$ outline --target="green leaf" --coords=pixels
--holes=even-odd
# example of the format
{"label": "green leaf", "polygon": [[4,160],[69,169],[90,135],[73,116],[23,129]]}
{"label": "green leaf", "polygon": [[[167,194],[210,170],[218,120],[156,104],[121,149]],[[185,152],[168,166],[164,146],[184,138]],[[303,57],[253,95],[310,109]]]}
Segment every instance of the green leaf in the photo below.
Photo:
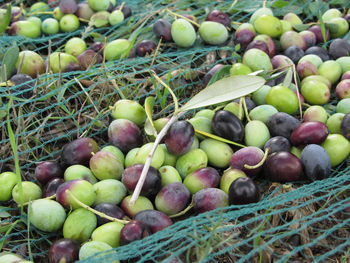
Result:
{"label": "green leaf", "polygon": [[235,50],[236,52],[240,50],[241,46],[240,44],[236,44],[235,46]]}
{"label": "green leaf", "polygon": [[93,37],[94,41],[97,42],[103,42],[104,37],[102,37],[104,36],[96,32],[89,32],[89,33],[88,35],[92,37]]}
{"label": "green leaf", "polygon": [[319,12],[323,13],[327,10],[329,9],[329,4],[326,3],[322,1],[316,1],[309,4],[307,9],[305,9],[306,16],[307,15],[315,16],[317,17]]}
{"label": "green leaf", "polygon": [[[1,110],[0,111],[0,120],[1,120],[7,116],[7,111],[5,108]],[[3,104],[0,96],[0,108],[2,108],[3,106]],[[0,168],[1,170],[1,166]]]}
{"label": "green leaf", "polygon": [[206,85],[208,86],[212,84],[230,74],[231,65],[228,65],[221,67],[213,76],[210,80],[208,84]]}
{"label": "green leaf", "polygon": [[6,29],[9,26],[11,18],[11,5],[9,4],[5,15],[0,17],[1,18],[0,21],[0,35],[2,35],[2,34]]}
{"label": "green leaf", "polygon": [[[0,78],[2,82],[7,81],[14,69],[19,55],[19,49],[17,45],[15,44],[8,48],[8,49],[4,55],[2,62]],[[5,67],[6,68],[6,72],[5,69]]]}
{"label": "green leaf", "polygon": [[155,102],[155,98],[151,96],[152,97],[147,97],[144,104],[145,110],[147,117],[146,123],[144,128],[147,135],[152,135],[156,136],[157,134],[156,130],[153,123],[152,116],[153,109]]}
{"label": "green leaf", "polygon": [[344,5],[348,4],[348,0],[333,0],[329,2],[329,4],[333,5],[337,5],[346,6]]}
{"label": "green leaf", "polygon": [[261,87],[265,82],[263,78],[258,76],[244,75],[238,75],[236,76],[232,76],[219,80],[213,84],[208,86],[197,94],[183,106],[180,109],[180,111],[187,111],[193,109],[204,107],[224,102],[238,98],[249,94],[255,91]]}
{"label": "green leaf", "polygon": [[301,24],[297,25],[293,25],[293,28],[298,31],[300,32],[308,29],[311,25],[309,24]]}
{"label": "green leaf", "polygon": [[319,12],[319,18],[321,30],[322,35],[324,43],[326,43],[327,40],[326,35],[326,30],[324,21],[323,21],[321,12]]}
{"label": "green leaf", "polygon": [[[11,214],[7,213],[9,212],[4,211],[0,211],[0,218],[6,218],[11,217]],[[3,207],[0,207],[1,210]]]}
{"label": "green leaf", "polygon": [[283,16],[288,13],[293,13],[298,15],[303,13],[303,9],[299,6],[290,4],[289,5],[279,9],[274,9],[274,12],[273,12],[275,16]]}
{"label": "green leaf", "polygon": [[21,213],[23,213],[23,195],[22,180],[20,172],[20,168],[19,161],[17,146],[17,141],[11,125],[10,118],[10,109],[14,100],[11,96],[8,104],[7,121],[7,125],[8,135],[10,143],[12,149],[15,166],[15,169],[17,177],[17,181],[19,192],[19,197],[21,209]]}
{"label": "green leaf", "polygon": [[272,5],[271,6],[271,7],[276,8],[282,8],[289,5],[289,3],[285,1],[281,0],[276,0],[278,1],[274,1]]}
{"label": "green leaf", "polygon": [[144,29],[143,28],[146,24],[148,20],[149,20],[151,16],[149,16],[137,29],[133,31],[133,32],[128,39],[130,42],[134,43],[139,35],[141,34]]}
{"label": "green leaf", "polygon": [[290,86],[292,82],[293,71],[290,67],[287,71],[287,73],[285,77],[283,82],[283,86],[288,87]]}

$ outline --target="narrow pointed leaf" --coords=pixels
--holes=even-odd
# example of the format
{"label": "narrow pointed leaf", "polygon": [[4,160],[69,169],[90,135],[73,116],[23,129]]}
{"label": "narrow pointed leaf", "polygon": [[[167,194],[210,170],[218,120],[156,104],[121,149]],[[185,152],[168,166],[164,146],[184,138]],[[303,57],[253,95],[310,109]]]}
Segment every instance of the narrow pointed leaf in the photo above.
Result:
{"label": "narrow pointed leaf", "polygon": [[326,34],[326,30],[324,20],[323,22],[321,11],[319,11],[319,18],[321,30],[322,35],[324,43],[328,42],[327,41]]}
{"label": "narrow pointed leaf", "polygon": [[287,73],[285,77],[283,82],[283,86],[288,87],[290,86],[292,82],[293,71],[290,67],[287,71]]}
{"label": "narrow pointed leaf", "polygon": [[1,13],[0,18],[0,37],[2,34],[6,29],[9,25],[11,20],[11,5],[9,4],[5,14],[2,15]]}
{"label": "narrow pointed leaf", "polygon": [[261,87],[265,82],[264,78],[258,76],[244,75],[240,75],[236,76],[232,76],[222,79],[207,87],[201,91],[190,100],[186,104],[180,108],[180,111],[187,111],[193,109],[204,107],[224,102],[235,99],[240,97],[245,96],[255,91]]}
{"label": "narrow pointed leaf", "polygon": [[297,25],[293,25],[293,28],[299,32],[306,30],[312,25],[308,24],[295,24]]}
{"label": "narrow pointed leaf", "polygon": [[2,82],[7,81],[10,77],[15,67],[19,54],[19,49],[17,45],[15,44],[8,48],[8,49],[4,55],[3,59],[2,60],[1,73],[0,78]]}
{"label": "narrow pointed leaf", "polygon": [[152,135],[156,136],[157,134],[156,130],[153,123],[152,116],[153,109],[155,102],[155,98],[153,97],[147,97],[144,104],[146,115],[147,117],[144,128],[147,135]]}

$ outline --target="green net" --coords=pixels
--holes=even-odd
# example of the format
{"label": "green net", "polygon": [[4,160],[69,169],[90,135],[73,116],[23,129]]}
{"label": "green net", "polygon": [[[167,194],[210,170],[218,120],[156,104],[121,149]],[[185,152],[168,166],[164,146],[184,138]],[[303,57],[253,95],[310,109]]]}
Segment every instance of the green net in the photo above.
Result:
{"label": "green net", "polygon": [[[154,71],[171,86],[182,104],[202,89],[203,75],[216,64],[232,64],[238,57],[233,40],[224,46],[207,46],[198,41],[191,49],[179,49],[173,44],[164,45],[155,57],[140,57],[109,62],[104,65],[96,65],[88,70],[57,74],[45,74],[29,83],[11,87],[0,86],[0,132],[0,171],[15,171],[15,166],[8,128],[10,122],[16,140],[21,174],[27,180],[34,180],[35,164],[40,161],[58,159],[64,144],[80,136],[93,137],[102,146],[108,143],[107,129],[111,119],[109,109],[119,98],[129,98],[143,102],[148,95],[156,96],[155,118],[170,115],[174,106],[170,95],[159,85],[154,85],[150,77],[150,69]],[[316,262],[349,261],[349,223],[350,219],[349,176],[349,158],[333,170],[330,178],[311,183],[284,185],[258,181],[263,197],[259,203],[245,206],[232,206],[179,220],[172,226],[137,242],[106,252],[98,254],[81,262],[112,262],[117,259],[127,262],[165,262],[176,257],[185,262]],[[121,38],[132,38],[135,31],[142,26],[135,43],[145,38],[153,39],[152,26],[155,20],[162,17],[173,20],[165,9],[181,14],[193,14],[202,22],[210,10],[219,9],[228,13],[232,21],[246,22],[255,10],[263,6],[264,1],[193,1],[189,0],[175,1],[133,1],[126,2],[133,11],[133,16],[125,20],[121,25],[105,28],[96,28],[83,25],[75,32],[58,34],[35,39],[4,35],[0,37],[0,54],[4,52],[14,41],[22,50],[33,50],[44,56],[50,52],[59,51],[67,40],[74,36],[83,36],[87,39],[95,38],[103,42]],[[51,237],[58,236],[27,228],[27,218],[19,216],[19,208],[0,208],[0,213],[8,213],[15,216],[1,220],[0,229],[0,245],[5,244],[6,251],[15,252],[27,257],[29,249],[36,262],[45,262]],[[342,9],[350,6],[349,1],[284,1],[266,1],[266,6],[274,8],[274,14],[280,17],[289,12],[302,15],[304,22],[316,21],[318,15],[333,6]],[[329,113],[334,113],[336,101],[332,100],[327,107]],[[22,99],[23,92],[34,92],[31,99]],[[14,104],[7,107],[11,96]],[[350,38],[348,33],[344,38]]]}

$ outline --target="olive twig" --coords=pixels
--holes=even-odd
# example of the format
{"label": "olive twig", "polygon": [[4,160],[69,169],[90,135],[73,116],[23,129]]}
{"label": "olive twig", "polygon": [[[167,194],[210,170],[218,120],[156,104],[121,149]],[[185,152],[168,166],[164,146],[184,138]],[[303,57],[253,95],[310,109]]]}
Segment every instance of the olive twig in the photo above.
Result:
{"label": "olive twig", "polygon": [[237,4],[238,0],[234,0],[229,9],[230,10],[231,9]]}
{"label": "olive twig", "polygon": [[266,7],[267,0],[264,0],[263,4],[263,8],[267,8]]}
{"label": "olive twig", "polygon": [[9,81],[2,82],[0,83],[0,87],[5,87],[10,86],[11,87],[16,85],[12,82],[8,80]]}
{"label": "olive twig", "polygon": [[248,111],[245,100],[245,97],[242,97],[241,99],[243,104],[243,108],[247,119],[249,123],[251,120],[249,116]]}
{"label": "olive twig", "polygon": [[244,168],[249,169],[254,169],[258,168],[264,164],[265,160],[266,160],[268,155],[270,152],[270,148],[266,148],[264,155],[261,161],[257,164],[253,166],[251,166],[247,164],[244,165]]}
{"label": "olive twig", "polygon": [[209,133],[196,129],[195,130],[196,134],[197,133],[213,139],[224,142],[230,144],[240,147],[244,148],[247,146],[231,141],[226,139],[213,134]]}
{"label": "olive twig", "polygon": [[243,101],[241,98],[239,101],[239,106],[238,117],[241,121],[242,120],[244,116],[243,115]]}
{"label": "olive twig", "polygon": [[125,1],[123,1],[119,9],[121,12],[122,10],[123,9],[125,5]]}
{"label": "olive twig", "polygon": [[162,38],[160,38],[157,46],[155,50],[154,55],[152,61],[150,65],[150,67],[151,69],[155,61],[160,48],[162,42]]}
{"label": "olive twig", "polygon": [[82,207],[95,214],[101,217],[109,220],[113,222],[117,222],[122,224],[126,224],[130,222],[126,220],[123,220],[119,219],[106,215],[106,214],[96,210],[78,200],[71,191],[67,189],[65,192],[66,193],[72,198],[74,202],[75,202]]}
{"label": "olive twig", "polygon": [[[56,198],[56,194],[49,196],[41,199],[45,200],[51,200]],[[24,203],[23,202],[23,206],[24,206],[28,205],[32,202],[36,200],[31,200],[31,201]]]}
{"label": "olive twig", "polygon": [[134,205],[137,200],[139,196],[144,183],[153,157],[154,153],[157,148],[157,147],[162,139],[166,134],[171,125],[178,120],[178,118],[184,113],[180,113],[172,116],[171,118],[163,128],[157,136],[154,143],[152,148],[146,160],[139,179],[132,196],[130,200],[130,205]]}
{"label": "olive twig", "polygon": [[35,12],[29,13],[25,16],[30,16],[43,15],[47,15],[45,14],[49,15],[53,15],[55,13],[52,11],[43,11],[39,12]]}
{"label": "olive twig", "polygon": [[200,26],[198,23],[186,17],[179,14],[173,12],[168,9],[166,9],[167,12],[176,17],[180,17],[180,18],[184,19],[193,24],[199,28]]}
{"label": "olive twig", "polygon": [[170,215],[169,218],[173,218],[181,216],[185,214],[191,209],[194,207],[194,200],[192,197],[192,200],[190,204],[183,210],[176,214]]}
{"label": "olive twig", "polygon": [[83,18],[79,18],[78,17],[79,21],[86,23],[89,23],[91,21]]}

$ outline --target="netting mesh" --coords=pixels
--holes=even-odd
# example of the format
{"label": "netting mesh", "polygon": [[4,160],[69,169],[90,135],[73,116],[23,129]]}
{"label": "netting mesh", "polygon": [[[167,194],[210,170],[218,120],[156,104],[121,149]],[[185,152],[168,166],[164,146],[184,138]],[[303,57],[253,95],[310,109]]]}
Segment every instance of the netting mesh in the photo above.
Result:
{"label": "netting mesh", "polygon": [[[349,261],[349,222],[350,218],[349,175],[349,159],[333,170],[330,178],[312,183],[283,185],[269,183],[262,180],[258,182],[263,196],[259,203],[240,207],[231,206],[177,221],[174,225],[143,240],[95,256],[80,262],[112,262],[117,259],[132,262],[166,262],[172,258],[177,257],[185,262],[290,262],[294,261],[311,262]],[[234,51],[234,41],[220,47],[204,45],[198,41],[191,49],[179,49],[173,44],[163,45],[156,56],[120,60],[94,66],[88,70],[57,74],[45,74],[34,80],[35,85],[24,84],[12,87],[0,86],[0,127],[1,131],[0,144],[0,172],[15,170],[7,124],[7,113],[15,134],[22,176],[27,180],[34,180],[33,176],[35,165],[38,161],[57,159],[64,144],[82,135],[96,139],[101,146],[107,143],[107,128],[110,121],[109,107],[118,99],[123,97],[138,100],[142,103],[147,96],[156,95],[156,116],[165,116],[171,113],[172,108],[171,97],[159,86],[154,86],[149,76],[150,69],[154,71],[170,84],[182,104],[201,89],[204,74],[216,63],[230,64],[240,57]],[[152,32],[152,25],[160,16],[173,21],[166,9],[181,14],[193,14],[202,22],[210,10],[219,9],[228,13],[232,21],[246,22],[255,10],[263,6],[264,1],[192,1],[188,0],[174,1],[135,1],[126,2],[133,11],[133,16],[125,20],[121,25],[105,28],[88,28],[86,24],[73,33],[63,33],[34,39],[4,35],[0,37],[0,55],[14,42],[23,50],[33,50],[44,56],[48,54],[48,48],[52,52],[61,50],[65,42],[73,36],[95,37],[102,41],[109,41],[119,38],[128,38],[142,25],[143,29],[135,43],[145,38],[155,39]],[[26,218],[14,216],[9,219],[2,220],[0,226],[0,242],[6,242],[5,250],[21,253],[23,245],[31,248],[34,259],[45,261],[51,235],[38,231],[28,231]],[[274,14],[278,16],[291,12],[302,15],[304,22],[316,21],[318,15],[332,6],[342,9],[350,6],[349,1],[267,1],[266,6],[274,8]],[[21,94],[30,91],[34,92],[32,99],[22,99]],[[336,101],[332,100],[326,109],[333,114]],[[9,96],[15,97],[13,105],[8,109]],[[9,214],[18,214],[18,209],[10,209]],[[0,213],[8,210],[0,207]],[[26,243],[29,237],[30,245]]]}

